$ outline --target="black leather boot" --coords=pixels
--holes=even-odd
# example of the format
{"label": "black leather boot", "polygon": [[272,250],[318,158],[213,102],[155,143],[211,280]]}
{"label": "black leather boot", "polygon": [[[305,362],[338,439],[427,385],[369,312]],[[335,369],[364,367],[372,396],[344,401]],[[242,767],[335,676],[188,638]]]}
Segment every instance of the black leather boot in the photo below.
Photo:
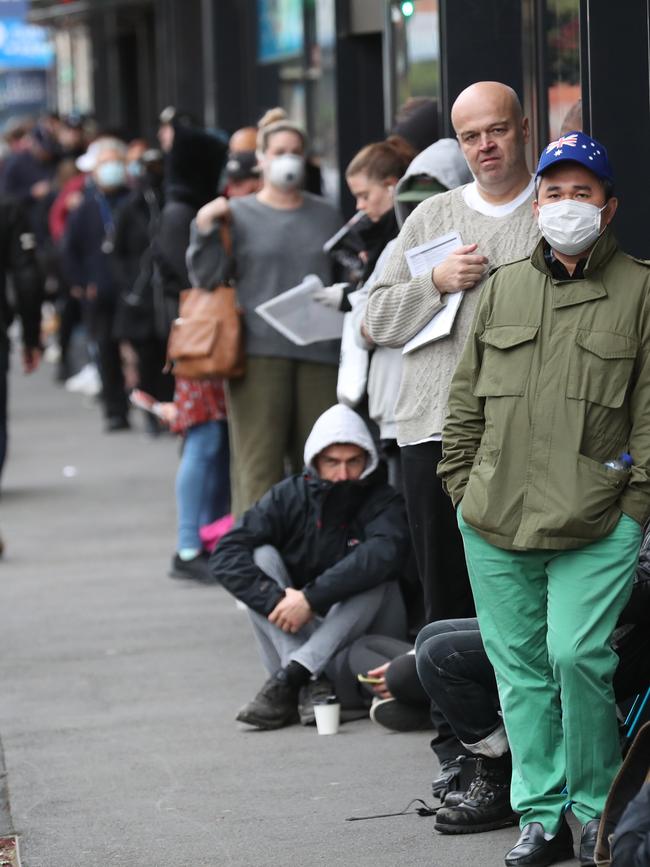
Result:
{"label": "black leather boot", "polygon": [[289,683],[284,670],[282,668],[266,681],[255,697],[236,714],[237,721],[243,722],[261,729],[271,730],[290,725],[298,721],[298,690]]}
{"label": "black leather boot", "polygon": [[477,757],[476,772],[461,802],[455,806],[449,806],[446,799],[436,816],[435,829],[443,833],[454,834],[467,834],[487,831],[516,824],[519,818],[513,811],[510,804],[511,757],[509,752],[500,758]]}
{"label": "black leather boot", "polygon": [[549,840],[545,839],[543,825],[536,821],[525,826],[516,845],[506,854],[505,861],[506,867],[542,867],[574,858],[572,831],[563,816],[560,827],[556,835]]}

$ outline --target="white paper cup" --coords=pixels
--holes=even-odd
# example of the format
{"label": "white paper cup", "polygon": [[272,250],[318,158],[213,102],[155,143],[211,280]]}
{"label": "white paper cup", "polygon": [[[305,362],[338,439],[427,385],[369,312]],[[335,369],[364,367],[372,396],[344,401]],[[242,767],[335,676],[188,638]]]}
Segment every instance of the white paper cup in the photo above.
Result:
{"label": "white paper cup", "polygon": [[321,704],[314,704],[314,710],[317,729],[319,735],[332,735],[338,732],[340,721],[340,703],[323,703]]}

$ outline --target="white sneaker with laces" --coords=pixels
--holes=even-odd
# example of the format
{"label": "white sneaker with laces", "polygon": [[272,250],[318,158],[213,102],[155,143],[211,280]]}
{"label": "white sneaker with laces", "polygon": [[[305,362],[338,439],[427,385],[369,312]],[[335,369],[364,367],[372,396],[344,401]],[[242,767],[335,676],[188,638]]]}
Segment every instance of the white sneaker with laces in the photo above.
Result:
{"label": "white sneaker with laces", "polygon": [[70,392],[79,393],[89,396],[96,396],[101,390],[101,381],[97,367],[93,363],[88,363],[76,374],[65,381],[65,389]]}

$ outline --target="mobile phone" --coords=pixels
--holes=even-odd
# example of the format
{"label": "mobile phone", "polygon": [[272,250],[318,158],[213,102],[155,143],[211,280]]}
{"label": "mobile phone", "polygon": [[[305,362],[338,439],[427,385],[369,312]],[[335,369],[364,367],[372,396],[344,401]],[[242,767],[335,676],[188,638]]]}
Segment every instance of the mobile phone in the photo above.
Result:
{"label": "mobile phone", "polygon": [[380,677],[373,677],[360,673],[356,675],[359,682],[373,685],[377,685],[383,683],[384,678]]}

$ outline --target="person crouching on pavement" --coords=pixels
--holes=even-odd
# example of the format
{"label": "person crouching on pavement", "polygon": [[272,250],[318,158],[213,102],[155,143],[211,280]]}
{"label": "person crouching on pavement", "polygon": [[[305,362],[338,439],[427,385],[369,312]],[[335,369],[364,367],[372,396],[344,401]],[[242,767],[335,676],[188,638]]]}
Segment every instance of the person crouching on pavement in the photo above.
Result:
{"label": "person crouching on pavement", "polygon": [[537,168],[535,210],[543,237],[530,258],[498,268],[485,286],[470,336],[452,383],[439,473],[457,509],[480,627],[488,657],[494,667],[513,764],[511,802],[520,817],[521,837],[504,861],[508,865],[548,865],[574,856],[572,834],[563,814],[569,805],[582,827],[580,864],[592,864],[600,814],[621,759],[612,681],[617,660],[611,644],[613,630],[631,592],[643,528],[650,511],[650,267],[620,251],[609,227],[618,203],[612,194],[612,174],[605,148],[590,136],[575,131],[548,145]]}
{"label": "person crouching on pavement", "polygon": [[313,701],[322,693],[329,695],[334,688],[324,675],[330,674],[336,688],[335,656],[362,635],[370,632],[401,638],[406,638],[406,615],[397,580],[408,553],[408,527],[402,498],[388,484],[372,438],[360,415],[344,405],[334,405],[318,418],[304,446],[304,473],[294,475],[273,486],[219,543],[209,563],[214,575],[230,593],[247,605],[264,666],[271,675],[254,698],[239,711],[236,720],[264,729],[275,729],[300,721],[306,725],[314,722]]}

